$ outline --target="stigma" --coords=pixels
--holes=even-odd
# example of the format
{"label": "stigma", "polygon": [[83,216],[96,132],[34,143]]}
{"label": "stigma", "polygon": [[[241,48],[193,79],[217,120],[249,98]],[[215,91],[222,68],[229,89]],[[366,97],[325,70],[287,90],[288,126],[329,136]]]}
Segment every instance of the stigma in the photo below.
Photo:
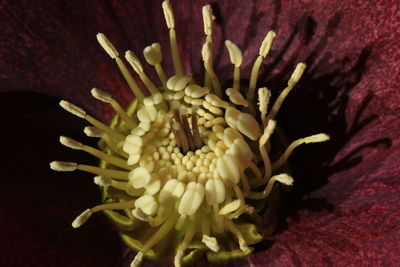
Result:
{"label": "stigma", "polygon": [[[132,225],[129,245],[138,252],[131,266],[138,266],[144,258],[158,253],[156,247],[161,242],[167,242],[172,234],[177,241],[175,247],[166,251],[166,255],[173,254],[175,267],[191,261],[194,256],[186,251],[196,248],[211,261],[221,261],[230,253],[236,257],[244,257],[253,251],[251,245],[262,240],[264,236],[256,240],[252,239],[247,232],[268,224],[258,204],[272,205],[269,200],[275,184],[293,186],[294,178],[281,170],[294,149],[299,145],[327,141],[330,137],[325,134],[316,134],[293,141],[273,163],[270,156],[274,148],[271,138],[275,131],[277,123],[276,117],[286,97],[298,83],[306,68],[306,63],[298,63],[281,94],[269,110],[271,91],[264,87],[257,87],[258,75],[262,62],[272,48],[275,32],[269,31],[260,45],[259,53],[254,61],[249,84],[242,84],[240,73],[243,57],[240,47],[228,40],[224,41],[232,64],[232,86],[224,88],[213,65],[213,15],[209,5],[202,8],[205,38],[203,46],[199,51],[202,56],[205,73],[203,81],[198,81],[184,71],[180,57],[173,10],[170,1],[164,1],[162,5],[170,41],[174,75],[168,76],[164,70],[162,49],[159,43],[148,45],[143,52],[144,57],[159,79],[151,80],[137,56],[131,50],[125,53],[126,65],[116,48],[104,34],[99,33],[96,40],[115,63],[133,94],[131,107],[124,109],[109,93],[97,88],[90,90],[93,97],[111,106],[117,115],[117,124],[107,125],[87,114],[85,110],[65,100],[59,102],[62,108],[91,124],[84,131],[89,137],[101,138],[102,149],[91,147],[65,136],[60,136],[60,143],[72,149],[82,150],[101,160],[101,167],[71,162],[55,161],[50,164],[51,169],[58,171],[70,171],[81,170],[95,175],[93,182],[103,188],[104,192],[119,192],[100,205],[87,209],[73,221],[72,226],[77,229],[98,211],[116,212]],[[137,227],[144,227],[145,238],[141,237]],[[129,211],[123,217],[119,211]],[[145,87],[137,85],[138,78]],[[132,77],[129,66],[136,75]]]}

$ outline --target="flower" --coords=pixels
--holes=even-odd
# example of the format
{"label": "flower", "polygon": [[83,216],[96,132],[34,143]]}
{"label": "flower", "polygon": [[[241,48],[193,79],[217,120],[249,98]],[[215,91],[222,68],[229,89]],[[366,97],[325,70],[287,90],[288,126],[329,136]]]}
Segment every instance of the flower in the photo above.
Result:
{"label": "flower", "polygon": [[[290,224],[289,229],[278,236],[276,243],[263,256],[263,261],[287,263],[285,255],[291,255],[292,262],[306,261],[317,264],[320,260],[306,252],[315,250],[312,242],[306,242],[308,250],[302,253],[296,243],[287,240],[321,240],[318,246],[326,249],[318,251],[324,255],[324,259],[335,261],[339,258],[347,263],[362,259],[369,259],[374,262],[384,256],[383,263],[390,263],[396,259],[394,254],[378,245],[382,242],[395,249],[399,244],[389,236],[396,232],[390,227],[396,219],[396,213],[389,204],[393,199],[391,192],[396,188],[396,183],[389,177],[396,177],[397,169],[392,167],[398,158],[394,133],[396,129],[396,117],[392,115],[397,111],[395,84],[396,79],[381,79],[377,74],[382,72],[389,75],[397,75],[397,66],[388,56],[395,55],[393,40],[390,34],[386,37],[375,41],[376,36],[375,25],[387,25],[381,28],[382,36],[391,31],[395,24],[390,24],[391,12],[389,7],[381,6],[381,2],[356,7],[350,2],[339,6],[324,8],[306,6],[305,10],[310,11],[317,24],[311,19],[303,20],[306,28],[312,30],[308,32],[309,48],[301,51],[300,56],[314,55],[314,71],[308,74],[309,80],[303,82],[308,85],[323,85],[327,89],[318,91],[313,88],[308,88],[302,91],[303,97],[321,102],[314,101],[315,106],[300,107],[292,101],[287,105],[307,113],[313,113],[316,119],[312,122],[300,119],[305,117],[300,115],[296,120],[295,131],[286,131],[292,134],[302,134],[313,129],[315,121],[321,126],[329,113],[333,124],[331,133],[338,133],[339,139],[331,146],[325,147],[328,154],[319,159],[312,158],[316,161],[327,161],[337,155],[329,171],[311,170],[299,172],[304,177],[319,177],[321,182],[327,180],[323,178],[328,176],[331,183],[310,195],[316,197],[327,196],[329,202],[335,206],[333,213],[300,210],[301,221]],[[336,38],[320,38],[328,43],[318,43],[318,37],[324,33],[324,23],[330,19],[333,10],[344,12],[331,21],[327,35],[340,36],[346,41],[348,34],[360,33],[360,40],[338,42]],[[280,19],[293,25],[304,11],[295,7],[276,4]],[[6,87],[12,86],[21,88],[24,84],[34,88],[38,83],[26,81],[35,77],[44,77],[38,72],[36,76],[18,75],[19,81],[8,75]],[[53,85],[82,87],[82,83],[78,84],[81,78],[70,84],[63,76],[53,80]],[[367,224],[356,224],[360,222],[371,222],[375,226],[367,241],[353,232],[366,233]],[[335,228],[340,233],[353,233],[351,240],[346,239],[344,234],[330,243],[326,241]],[[317,105],[332,104],[334,98],[340,103],[336,114],[330,111],[335,107],[323,108]],[[344,243],[345,250],[336,256],[327,248],[339,246]],[[338,88],[344,90],[342,95],[326,93]],[[380,221],[371,221],[371,214],[381,214]],[[354,10],[365,10],[365,16],[353,15]],[[348,161],[357,154],[365,156],[362,162],[357,158]],[[306,192],[319,184],[311,183],[303,192]],[[281,43],[276,43],[281,48],[286,36],[278,33],[281,37]],[[380,23],[372,25],[369,13]],[[380,119],[367,118],[375,111]],[[392,139],[392,148],[384,149],[389,143],[387,138]],[[357,205],[359,197],[367,203],[364,205]],[[362,26],[357,26],[359,17],[365,21]],[[360,103],[368,107],[357,112]],[[294,41],[302,41],[297,39],[302,34],[296,32]],[[301,94],[293,92],[292,98],[297,99]],[[47,68],[40,68],[44,73],[51,74]],[[301,162],[297,165],[308,165],[302,159],[297,158]],[[293,10],[293,16],[287,16],[287,10]],[[371,97],[364,91],[371,87]],[[7,62],[7,70],[11,70],[12,63]],[[388,129],[387,133],[381,134],[380,129]],[[344,86],[331,77],[345,82]],[[256,254],[249,259],[261,259]],[[309,207],[313,202],[307,201],[305,207]],[[384,72],[389,65],[392,72]],[[291,250],[283,250],[284,246],[289,246]],[[318,49],[313,53],[313,43]],[[382,163],[370,165],[381,159]],[[307,230],[307,236],[302,235],[303,230]],[[349,244],[354,244],[354,250],[350,249]],[[351,94],[347,93],[348,88],[353,89]],[[351,125],[348,133],[346,128],[347,124]],[[322,228],[318,223],[328,224]],[[361,176],[362,173],[371,173],[367,176]],[[346,110],[347,114],[345,121],[343,114]],[[347,180],[341,178],[346,176],[352,178]],[[368,96],[363,103],[364,93]],[[369,66],[364,72],[362,66]],[[381,56],[377,57],[377,51],[381,52]],[[360,56],[359,64],[354,64]],[[322,60],[332,58],[332,62]],[[392,94],[393,98],[388,98],[387,94]],[[359,53],[364,47],[366,52]],[[42,84],[49,85],[44,79]],[[364,45],[371,41],[371,46]],[[317,92],[324,92],[319,97]],[[363,116],[368,119],[364,123]],[[326,111],[319,113],[314,110]],[[357,167],[349,168],[358,163]],[[301,42],[298,47],[304,47]],[[349,215],[351,210],[355,215]],[[291,55],[289,48],[287,55]],[[52,77],[48,74],[44,78]],[[290,49],[296,48],[293,44]],[[65,72],[68,77],[68,68]],[[373,250],[367,254],[368,249]],[[280,114],[291,114],[287,112]]]}

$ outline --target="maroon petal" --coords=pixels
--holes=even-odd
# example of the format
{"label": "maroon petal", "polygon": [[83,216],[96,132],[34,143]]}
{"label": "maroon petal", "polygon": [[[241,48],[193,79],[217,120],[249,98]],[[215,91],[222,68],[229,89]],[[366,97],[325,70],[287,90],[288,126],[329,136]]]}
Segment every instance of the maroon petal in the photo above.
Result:
{"label": "maroon petal", "polygon": [[[276,92],[280,90],[297,61],[304,61],[310,65],[306,77],[286,102],[278,119],[284,127],[290,139],[325,131],[332,135],[331,143],[301,148],[293,158],[293,169],[297,180],[292,200],[287,203],[289,214],[278,235],[257,248],[257,252],[249,258],[249,265],[296,266],[354,265],[395,266],[399,260],[399,196],[399,118],[399,26],[398,4],[394,1],[357,2],[269,1],[213,1],[216,18],[215,39],[216,70],[224,77],[230,77],[232,71],[222,40],[230,39],[244,50],[243,74],[247,76],[262,39],[269,28],[278,32],[275,44],[261,74],[266,85]],[[0,29],[3,35],[0,41],[0,91],[29,90],[54,95],[74,101],[107,121],[111,116],[110,110],[92,99],[88,89],[95,86],[109,91],[125,105],[131,96],[111,59],[102,50],[94,38],[97,32],[106,33],[121,53],[130,48],[138,54],[148,44],[157,41],[169,52],[166,29],[159,1],[110,2],[88,1],[81,3],[11,1],[0,4]],[[3,197],[2,213],[7,217],[2,223],[1,239],[11,260],[3,263],[18,266],[28,262],[32,265],[115,265],[121,254],[120,244],[106,221],[98,218],[77,234],[69,228],[69,222],[81,209],[96,202],[97,190],[85,174],[73,178],[49,173],[47,163],[60,154],[55,140],[59,134],[68,132],[75,137],[83,126],[68,114],[53,111],[55,104],[39,98],[36,103],[10,111],[13,105],[4,106],[4,122],[13,132],[2,132],[6,155],[12,155],[3,165],[9,180],[1,187]],[[201,1],[173,2],[185,69],[195,74],[202,73],[200,51],[204,39],[201,22]],[[21,94],[3,94],[3,103],[26,102]],[[76,153],[61,151],[65,159],[80,157]],[[77,185],[81,188],[75,193],[62,189]],[[19,158],[24,154],[26,165],[9,159]],[[67,179],[59,183],[52,183],[54,179]],[[54,125],[58,125],[62,132],[55,132]],[[40,217],[34,201],[43,213]],[[39,183],[32,183],[32,179],[41,179]]]}

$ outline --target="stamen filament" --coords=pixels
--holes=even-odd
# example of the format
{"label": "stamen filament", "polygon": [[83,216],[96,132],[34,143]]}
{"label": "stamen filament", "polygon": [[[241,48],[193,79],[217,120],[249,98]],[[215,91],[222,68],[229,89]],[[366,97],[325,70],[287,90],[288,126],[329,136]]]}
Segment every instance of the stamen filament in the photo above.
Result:
{"label": "stamen filament", "polygon": [[239,242],[239,246],[242,251],[245,252],[249,250],[248,246],[241,232],[240,231],[231,220],[227,219],[225,219],[225,224],[229,231],[233,233],[235,235]]}
{"label": "stamen filament", "polygon": [[102,168],[89,165],[82,165],[80,163],[77,167],[79,170],[88,172],[93,174],[106,176],[109,177],[116,179],[128,181],[129,180],[128,176],[128,172],[124,171],[107,169]]}
{"label": "stamen filament", "polygon": [[184,257],[184,253],[187,248],[192,240],[196,231],[196,225],[195,221],[190,221],[189,224],[189,226],[186,232],[182,242],[180,244],[177,250],[174,261],[175,266],[177,267],[181,266],[183,255]]}
{"label": "stamen filament", "polygon": [[255,94],[255,90],[257,83],[257,81],[259,70],[263,60],[267,55],[268,54],[274,38],[275,38],[275,32],[271,31],[270,31],[264,39],[260,48],[259,55],[256,60],[254,64],[251,72],[251,76],[249,86],[247,97],[248,102],[252,102]]}
{"label": "stamen filament", "polygon": [[169,29],[170,44],[173,61],[174,68],[176,75],[182,75],[184,74],[181,61],[177,43],[176,36],[175,27],[175,23],[173,11],[170,2],[167,0],[165,0],[162,4],[163,9],[166,22],[167,26]]}
{"label": "stamen filament", "polygon": [[263,191],[264,192],[250,192],[250,194],[248,196],[249,199],[265,199],[269,195],[273,188],[274,183],[277,181],[287,185],[292,185],[293,181],[293,178],[290,176],[284,173],[285,174],[281,174],[273,176],[272,176],[267,185]]}
{"label": "stamen filament", "polygon": [[94,207],[90,209],[92,213],[93,213],[106,210],[120,210],[129,208],[133,208],[136,200],[132,200],[128,201],[113,203],[108,203],[99,205]]}
{"label": "stamen filament", "polygon": [[287,160],[292,153],[295,148],[302,144],[307,143],[323,142],[329,140],[329,136],[328,136],[324,134],[317,134],[319,135],[315,135],[304,138],[301,138],[292,142],[287,148],[283,154],[278,160],[273,163],[272,164],[272,169],[273,171],[279,169]]}
{"label": "stamen filament", "polygon": [[211,63],[212,53],[212,47],[210,42],[206,42],[203,46],[202,53],[202,57],[204,62],[204,66],[211,79],[213,89],[216,95],[221,96],[221,86],[218,78],[215,72]]}
{"label": "stamen filament", "polygon": [[120,58],[116,58],[116,62],[122,74],[129,86],[136,98],[141,102],[143,101],[144,95],[140,89],[136,82],[128,70],[126,66]]}
{"label": "stamen filament", "polygon": [[[109,94],[103,91],[96,88],[93,88],[91,91],[92,96],[101,101],[107,103],[109,103],[121,118],[131,129],[136,128],[137,124],[125,111],[119,104],[119,103],[112,98]],[[133,101],[138,101],[136,100],[135,100]]]}

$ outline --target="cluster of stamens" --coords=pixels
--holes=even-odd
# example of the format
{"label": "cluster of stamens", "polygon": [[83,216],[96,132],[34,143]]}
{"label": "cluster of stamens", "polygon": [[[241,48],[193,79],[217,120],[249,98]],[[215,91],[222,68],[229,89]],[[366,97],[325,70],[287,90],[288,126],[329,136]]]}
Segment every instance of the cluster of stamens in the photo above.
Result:
{"label": "cluster of stamens", "polygon": [[[330,138],[324,134],[318,134],[294,141],[274,163],[270,161],[270,138],[276,126],[275,118],[285,97],[298,82],[306,67],[304,63],[299,63],[290,78],[286,87],[268,112],[268,106],[271,93],[266,87],[256,90],[258,73],[262,62],[270,50],[275,34],[272,30],[266,35],[254,64],[248,89],[240,85],[240,68],[242,61],[242,51],[231,41],[225,42],[233,67],[233,81],[232,88],[223,89],[213,68],[212,53],[212,11],[209,5],[203,7],[204,30],[207,37],[202,49],[205,71],[204,85],[200,85],[190,76],[184,73],[180,59],[176,38],[174,17],[169,1],[163,1],[163,8],[169,32],[175,75],[168,77],[162,66],[161,44],[155,43],[145,48],[143,53],[147,62],[154,67],[161,84],[161,89],[147,76],[141,63],[133,52],[127,50],[125,57],[146,88],[150,96],[146,96],[131,75],[116,49],[102,33],[97,35],[98,41],[108,54],[114,59],[136,98],[127,112],[107,93],[94,87],[91,92],[95,98],[111,105],[115,110],[120,120],[119,127],[110,127],[90,116],[82,109],[64,100],[59,103],[64,109],[88,121],[94,126],[85,127],[85,133],[89,136],[101,138],[107,148],[99,150],[64,136],[60,137],[60,142],[68,147],[85,151],[101,159],[104,164],[100,167],[67,162],[56,161],[51,163],[51,168],[58,171],[69,171],[80,170],[95,174],[94,182],[105,188],[112,188],[124,192],[128,198],[100,205],[86,210],[76,218],[72,225],[76,228],[85,223],[92,214],[99,211],[129,210],[132,216],[131,220],[138,220],[147,224],[154,229],[154,233],[140,248],[131,266],[137,266],[151,249],[171,232],[183,233],[175,252],[175,265],[180,266],[186,256],[185,252],[192,243],[198,241],[213,254],[225,249],[221,247],[217,237],[229,237],[238,244],[238,249],[245,255],[251,252],[250,241],[246,239],[240,219],[245,214],[262,221],[262,217],[248,201],[266,200],[272,191],[275,182],[292,186],[293,178],[285,173],[276,173],[284,164],[294,149],[301,144],[326,141]],[[258,92],[258,111],[255,107],[254,99]],[[241,93],[246,89],[246,97]]]}

